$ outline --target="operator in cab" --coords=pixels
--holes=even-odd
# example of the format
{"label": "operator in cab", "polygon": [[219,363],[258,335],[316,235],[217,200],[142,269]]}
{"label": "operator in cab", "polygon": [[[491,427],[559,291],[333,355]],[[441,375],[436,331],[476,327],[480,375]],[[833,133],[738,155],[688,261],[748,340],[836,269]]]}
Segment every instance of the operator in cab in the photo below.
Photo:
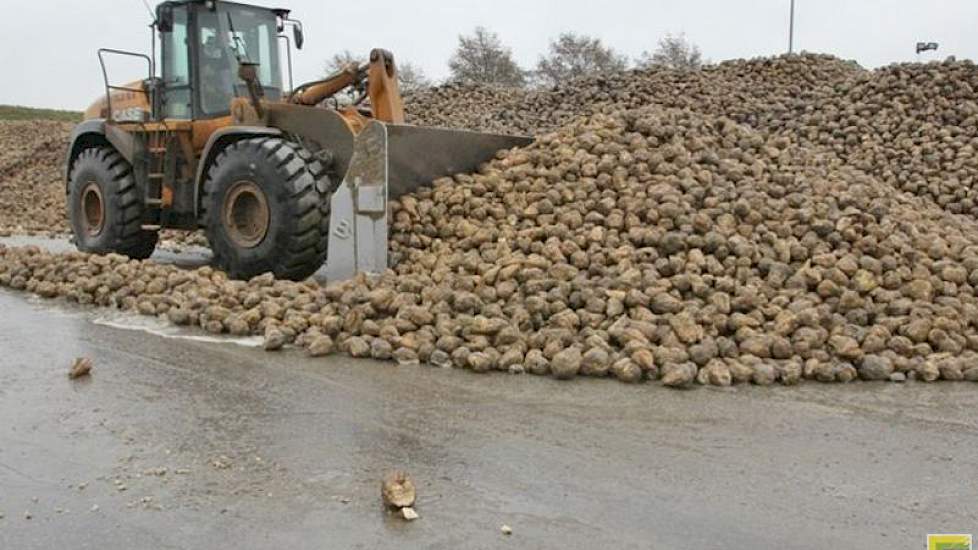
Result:
{"label": "operator in cab", "polygon": [[203,40],[201,47],[200,65],[201,83],[201,98],[203,110],[210,113],[220,112],[228,109],[231,99],[234,94],[234,85],[231,75],[236,74],[236,63],[232,64],[232,60],[225,48],[220,44],[216,32],[210,33],[200,33]]}

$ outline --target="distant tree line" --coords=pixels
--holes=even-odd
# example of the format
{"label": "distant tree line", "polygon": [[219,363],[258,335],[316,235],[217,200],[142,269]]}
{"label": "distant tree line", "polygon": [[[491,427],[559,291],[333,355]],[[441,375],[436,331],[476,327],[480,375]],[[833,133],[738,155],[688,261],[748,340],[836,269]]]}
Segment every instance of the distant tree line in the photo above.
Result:
{"label": "distant tree line", "polygon": [[[533,69],[525,69],[516,62],[510,48],[506,47],[496,33],[480,25],[471,34],[458,36],[458,44],[448,64],[450,71],[449,82],[517,87],[550,87],[578,77],[622,72],[633,66],[639,69],[666,68],[685,71],[698,70],[709,63],[696,45],[691,43],[684,34],[669,34],[660,39],[653,50],[643,52],[634,62],[603,43],[601,39],[571,32],[563,33],[550,42],[547,54],[541,55]],[[431,87],[433,83],[419,66],[409,62],[398,62],[399,79],[402,91],[409,93]],[[352,63],[361,64],[367,60],[344,50],[327,60],[325,72],[332,75]]]}

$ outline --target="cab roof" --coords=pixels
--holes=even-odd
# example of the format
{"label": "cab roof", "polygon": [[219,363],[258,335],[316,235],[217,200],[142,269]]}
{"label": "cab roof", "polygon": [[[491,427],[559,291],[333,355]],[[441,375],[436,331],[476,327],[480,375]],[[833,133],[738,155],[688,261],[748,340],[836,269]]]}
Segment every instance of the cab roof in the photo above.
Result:
{"label": "cab roof", "polygon": [[238,2],[233,2],[222,0],[169,0],[160,3],[157,7],[157,11],[163,5],[177,6],[199,4],[205,4],[208,2],[213,2],[219,4],[225,4],[248,7],[266,10],[270,11],[283,18],[288,16],[292,9],[285,8],[273,8],[254,4],[250,4]]}

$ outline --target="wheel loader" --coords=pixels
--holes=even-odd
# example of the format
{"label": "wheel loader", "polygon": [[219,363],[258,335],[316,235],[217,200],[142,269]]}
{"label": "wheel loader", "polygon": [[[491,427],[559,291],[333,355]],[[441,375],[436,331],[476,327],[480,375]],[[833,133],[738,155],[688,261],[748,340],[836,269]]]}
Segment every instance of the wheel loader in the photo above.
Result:
{"label": "wheel loader", "polygon": [[[406,125],[393,54],[376,48],[365,65],[352,64],[323,79],[292,87],[292,46],[303,48],[303,23],[291,17],[290,11],[216,0],[172,0],[157,5],[151,27],[152,50],[149,55],[113,49],[98,50],[106,93],[86,111],[72,135],[65,170],[68,213],[77,248],[91,253],[119,253],[141,260],[153,254],[160,229],[204,230],[217,266],[233,277],[245,279],[269,272],[280,278],[302,280],[325,265],[328,281],[344,280],[361,272],[376,273],[388,268],[388,202],[442,176],[472,170],[502,149],[528,145],[530,138]],[[147,78],[119,86],[111,82],[105,61],[121,55],[147,64]],[[283,80],[283,67],[288,69],[288,86]]]}

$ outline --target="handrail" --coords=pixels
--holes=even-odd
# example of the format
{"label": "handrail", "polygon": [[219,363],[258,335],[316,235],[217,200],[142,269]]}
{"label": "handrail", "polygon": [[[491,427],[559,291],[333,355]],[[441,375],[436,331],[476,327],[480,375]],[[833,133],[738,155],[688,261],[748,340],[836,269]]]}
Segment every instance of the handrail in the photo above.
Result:
{"label": "handrail", "polygon": [[140,53],[101,47],[98,51],[98,55],[103,75],[103,79],[106,90],[107,120],[113,121],[113,113],[111,95],[111,90],[119,90],[135,92],[140,92],[146,94],[148,103],[152,106],[152,99],[146,89],[137,89],[110,85],[108,77],[104,54],[109,54],[141,58],[147,61],[148,69],[148,78],[152,79],[154,75],[153,61],[149,56]]}

